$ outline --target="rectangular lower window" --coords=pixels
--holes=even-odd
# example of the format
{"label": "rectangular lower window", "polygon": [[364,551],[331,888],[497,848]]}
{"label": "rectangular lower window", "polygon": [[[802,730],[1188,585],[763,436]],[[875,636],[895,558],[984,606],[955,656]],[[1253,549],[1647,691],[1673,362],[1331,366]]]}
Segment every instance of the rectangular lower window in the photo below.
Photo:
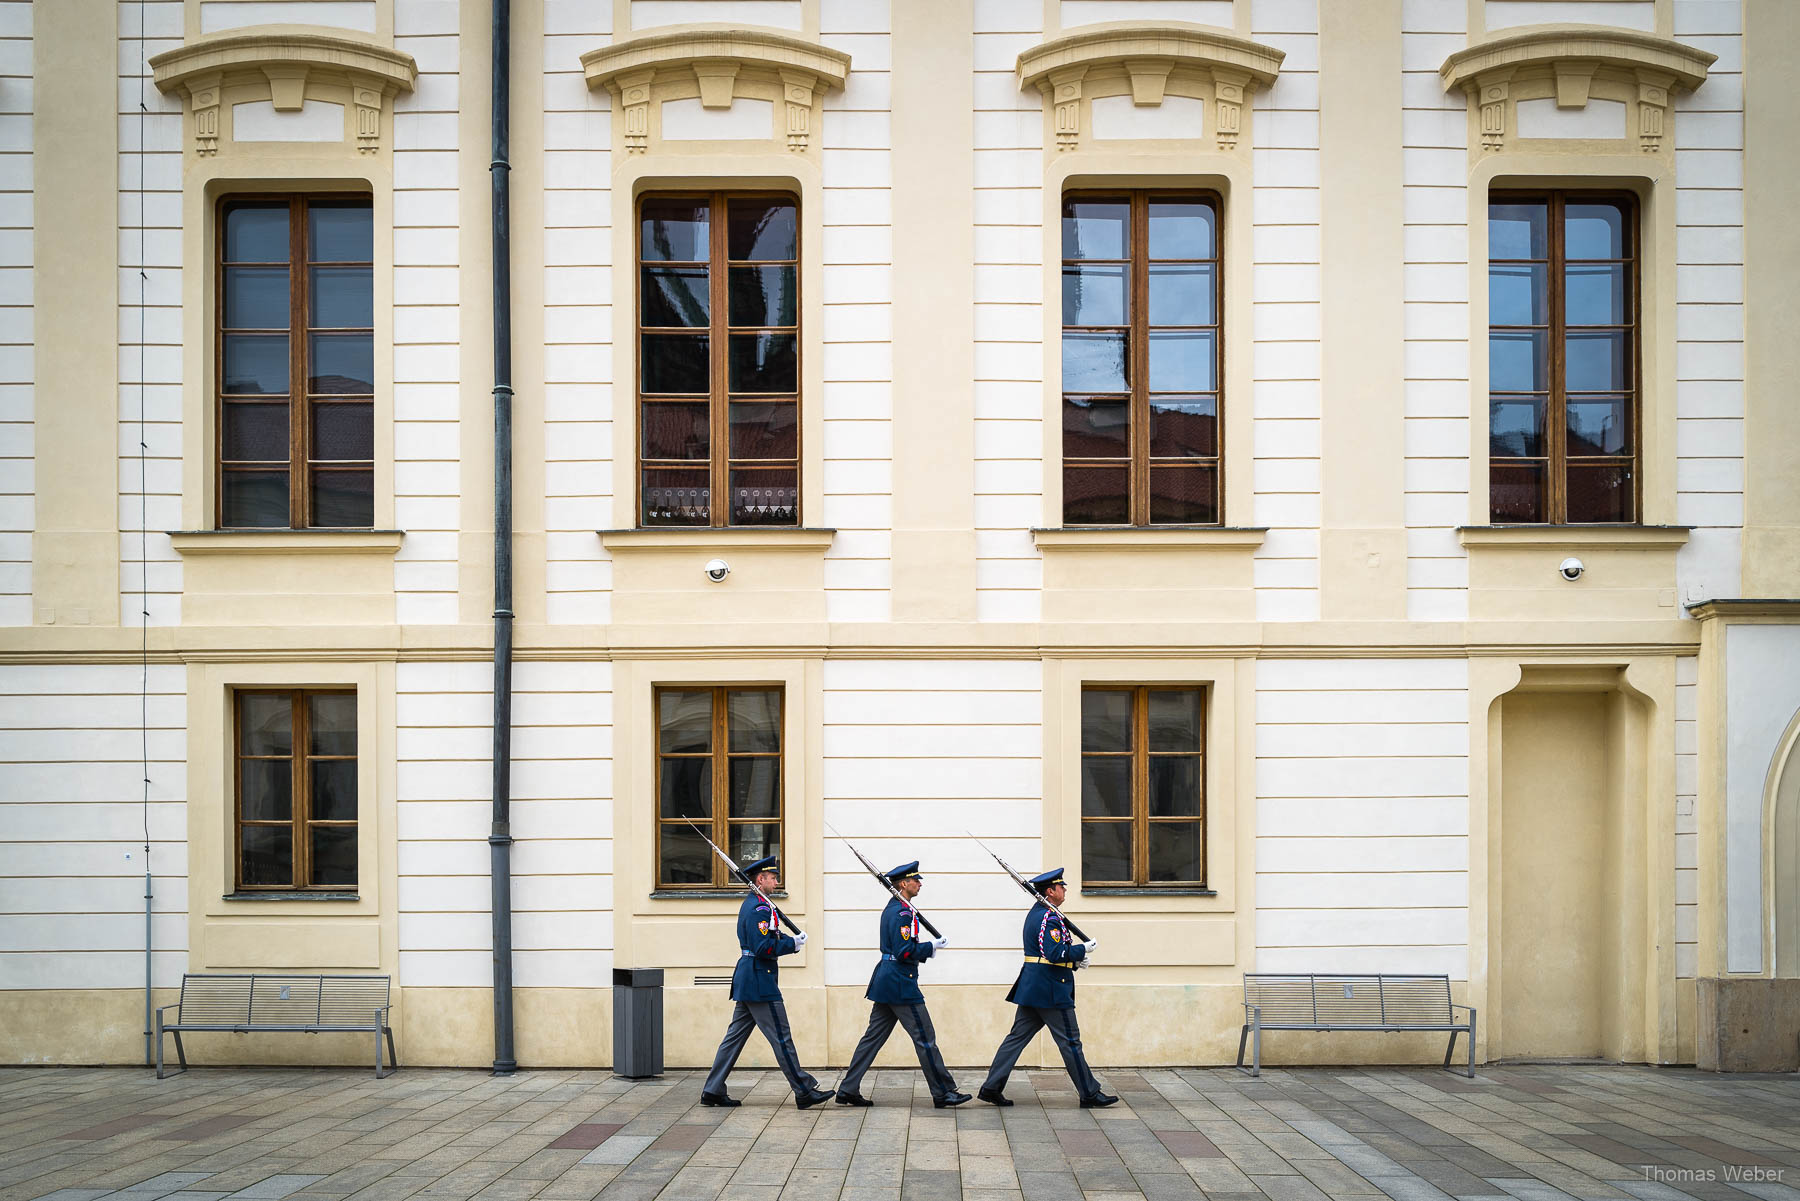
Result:
{"label": "rectangular lower window", "polygon": [[358,815],[357,700],[354,691],[260,690],[234,693],[234,814],[235,878],[238,891],[356,890],[358,880]]}
{"label": "rectangular lower window", "polygon": [[783,841],[783,688],[767,686],[657,688],[654,700],[657,716],[657,889],[707,889],[739,886],[704,841],[710,837],[740,865],[781,852]]}
{"label": "rectangular lower window", "polygon": [[318,197],[230,198],[220,204],[216,273],[217,524],[219,528],[368,528],[373,523],[374,393],[373,238],[370,199],[335,195]]}
{"label": "rectangular lower window", "polygon": [[1494,193],[1489,202],[1489,296],[1490,520],[1496,524],[1631,523],[1640,520],[1639,419],[1641,396],[1639,330],[1639,232],[1635,199],[1627,195],[1568,191]]}
{"label": "rectangular lower window", "polygon": [[1083,688],[1081,700],[1081,813],[1083,886],[1205,887],[1204,690],[1190,686],[1097,685]]}

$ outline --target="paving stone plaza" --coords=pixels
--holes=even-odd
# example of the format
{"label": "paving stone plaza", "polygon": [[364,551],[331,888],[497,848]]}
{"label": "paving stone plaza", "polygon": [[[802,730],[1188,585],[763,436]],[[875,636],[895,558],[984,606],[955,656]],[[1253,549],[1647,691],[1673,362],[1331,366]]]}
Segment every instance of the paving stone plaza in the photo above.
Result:
{"label": "paving stone plaza", "polygon": [[700,1107],[701,1074],[683,1071],[635,1084],[598,1071],[527,1071],[502,1080],[476,1071],[404,1070],[386,1080],[347,1070],[201,1068],[159,1083],[147,1069],[10,1069],[0,1072],[0,1201],[463,1201],[586,1201],[590,1198],[762,1201],[1176,1201],[1183,1198],[1594,1198],[1800,1198],[1800,1076],[1720,1076],[1652,1067],[1547,1065],[1485,1068],[1473,1082],[1426,1068],[1267,1070],[1259,1081],[1229,1069],[1106,1071],[1101,1076],[1124,1100],[1109,1110],[1081,1110],[1062,1072],[1015,1073],[1006,1111],[978,1103],[936,1112],[915,1071],[872,1072],[871,1108],[795,1110],[779,1074],[742,1071],[731,1080],[739,1109]]}

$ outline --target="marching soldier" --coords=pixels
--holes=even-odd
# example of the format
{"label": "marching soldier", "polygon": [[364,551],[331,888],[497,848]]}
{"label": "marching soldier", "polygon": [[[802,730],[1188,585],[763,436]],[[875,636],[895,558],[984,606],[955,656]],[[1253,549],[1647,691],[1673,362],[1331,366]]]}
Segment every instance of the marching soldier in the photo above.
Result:
{"label": "marching soldier", "polygon": [[1053,906],[1059,906],[1067,894],[1061,868],[1040,873],[1028,882],[1040,898],[1027,915],[1023,929],[1024,964],[1006,999],[1018,1007],[1013,1027],[999,1048],[978,1097],[995,1106],[1012,1106],[1003,1091],[1019,1056],[1040,1029],[1049,1028],[1084,1108],[1105,1107],[1117,1103],[1118,1097],[1106,1094],[1086,1063],[1075,1014],[1073,966],[1079,966],[1097,946],[1097,940],[1077,941]]}
{"label": "marching soldier", "polygon": [[[754,890],[743,900],[736,928],[741,951],[734,973],[730,996],[737,1005],[700,1096],[703,1106],[734,1107],[741,1104],[726,1093],[726,1082],[753,1028],[759,1029],[770,1044],[777,1063],[794,1092],[797,1108],[805,1110],[832,1097],[832,1091],[819,1089],[817,1080],[799,1065],[778,983],[778,956],[794,953],[807,940],[804,931],[793,938],[781,933],[779,912]],[[768,857],[746,865],[744,874],[764,896],[780,885],[776,857]]]}
{"label": "marching soldier", "polygon": [[870,1106],[873,1102],[859,1094],[860,1083],[897,1022],[911,1038],[936,1109],[969,1102],[970,1095],[958,1091],[936,1044],[935,1032],[918,983],[918,965],[947,944],[948,939],[924,936],[915,910],[909,903],[923,887],[918,861],[911,861],[882,874],[902,896],[890,899],[880,918],[880,945],[882,956],[874,969],[865,997],[873,1003],[867,1030],[856,1048],[850,1064],[839,1085],[836,1100],[839,1105]]}

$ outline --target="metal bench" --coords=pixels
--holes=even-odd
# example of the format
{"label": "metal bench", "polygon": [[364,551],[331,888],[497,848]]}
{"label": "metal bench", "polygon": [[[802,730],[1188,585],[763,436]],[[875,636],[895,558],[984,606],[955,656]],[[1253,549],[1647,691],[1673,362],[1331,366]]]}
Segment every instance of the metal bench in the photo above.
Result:
{"label": "metal bench", "polygon": [[[372,1032],[375,1042],[375,1075],[379,1079],[398,1069],[392,1033],[388,1023],[390,980],[387,976],[218,974],[184,974],[179,1004],[157,1008],[155,1018],[157,1078],[164,1078],[163,1034],[173,1034],[181,1071],[188,1068],[181,1036],[183,1032],[303,1032],[307,1033]],[[386,1036],[389,1070],[382,1070],[382,1038]],[[164,1015],[170,1008],[176,1011],[175,1022],[165,1022]]]}
{"label": "metal bench", "polygon": [[[1448,976],[1384,974],[1298,974],[1246,973],[1244,977],[1245,1022],[1241,1034],[1236,1067],[1243,1071],[1246,1039],[1252,1046],[1251,1076],[1260,1076],[1261,1036],[1264,1030],[1334,1031],[1338,1030],[1407,1031],[1447,1031],[1450,1035],[1443,1066],[1449,1070],[1459,1032],[1468,1034],[1468,1065],[1464,1074],[1474,1079],[1476,1010],[1451,1002]],[[1457,1021],[1458,1010],[1468,1015],[1464,1021]]]}

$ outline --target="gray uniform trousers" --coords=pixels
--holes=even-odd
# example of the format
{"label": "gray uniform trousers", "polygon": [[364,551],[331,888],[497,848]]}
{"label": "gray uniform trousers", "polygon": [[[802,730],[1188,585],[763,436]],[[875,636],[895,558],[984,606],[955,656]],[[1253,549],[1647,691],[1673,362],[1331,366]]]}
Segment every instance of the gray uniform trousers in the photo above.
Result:
{"label": "gray uniform trousers", "polygon": [[725,1093],[727,1079],[748,1040],[752,1028],[760,1029],[772,1048],[777,1064],[797,1097],[819,1087],[817,1080],[800,1066],[792,1039],[784,1004],[780,999],[767,1002],[738,1002],[704,1086],[706,1092],[716,1094]]}
{"label": "gray uniform trousers", "polygon": [[1100,1084],[1091,1071],[1084,1055],[1074,1011],[1018,1006],[1014,1024],[998,1050],[982,1088],[997,1091],[1003,1091],[1018,1058],[1040,1029],[1048,1028],[1062,1056],[1067,1071],[1080,1097],[1090,1097],[1102,1092]]}
{"label": "gray uniform trousers", "polygon": [[858,1093],[863,1078],[897,1022],[911,1038],[931,1095],[937,1099],[956,1092],[955,1082],[945,1064],[935,1040],[935,1032],[927,1010],[922,1003],[891,1004],[875,1002],[872,1007],[868,1026],[854,1052],[849,1066],[838,1086],[838,1092]]}

